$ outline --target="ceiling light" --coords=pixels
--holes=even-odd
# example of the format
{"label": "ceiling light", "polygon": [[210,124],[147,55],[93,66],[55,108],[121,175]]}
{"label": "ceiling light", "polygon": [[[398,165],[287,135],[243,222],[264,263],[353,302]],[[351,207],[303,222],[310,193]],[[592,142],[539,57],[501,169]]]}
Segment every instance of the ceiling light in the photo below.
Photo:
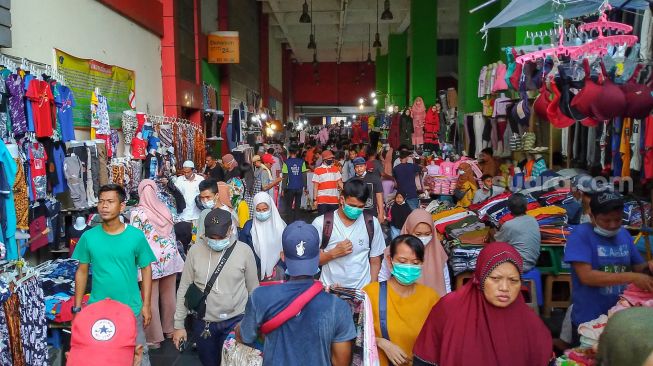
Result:
{"label": "ceiling light", "polygon": [[375,35],[375,40],[373,44],[374,49],[375,48],[379,48],[382,47],[382,43],[380,41],[380,34],[377,32]]}
{"label": "ceiling light", "polygon": [[393,15],[390,9],[390,2],[389,0],[385,0],[384,5],[384,11],[381,16],[381,19],[384,20],[391,20],[393,19]]}
{"label": "ceiling light", "polygon": [[260,117],[262,120],[266,120],[267,119],[267,115],[265,113],[261,113],[260,116]]}
{"label": "ceiling light", "polygon": [[373,105],[377,105],[378,104],[378,100],[375,98],[373,101]]}
{"label": "ceiling light", "polygon": [[363,104],[364,102],[364,98],[359,98],[359,104]]}
{"label": "ceiling light", "polygon": [[380,41],[379,26],[379,11],[378,0],[376,2],[376,27],[375,40],[373,44],[374,49],[375,48],[379,48],[383,46],[382,45]]}
{"label": "ceiling light", "polygon": [[351,118],[356,119],[357,116],[355,114],[351,116],[353,117]]}
{"label": "ceiling light", "polygon": [[310,49],[316,49],[316,47],[315,38],[313,33],[311,33],[309,38],[309,42],[307,48]]}
{"label": "ceiling light", "polygon": [[319,62],[318,61],[316,52],[314,52],[313,57],[313,62],[312,60],[313,67],[317,68],[319,66]]}
{"label": "ceiling light", "polygon": [[372,60],[371,56],[371,52],[368,51],[366,63],[368,64],[366,65],[371,65],[373,61]]}
{"label": "ceiling light", "polygon": [[269,127],[273,130],[276,130],[276,126],[277,125],[273,124]]}
{"label": "ceiling light", "polygon": [[306,0],[302,6],[302,13],[299,20],[300,23],[311,23],[311,19],[312,20],[309,14],[308,13],[308,5],[306,1]]}
{"label": "ceiling light", "polygon": [[376,98],[376,93],[375,92],[371,92],[370,95],[371,98]]}

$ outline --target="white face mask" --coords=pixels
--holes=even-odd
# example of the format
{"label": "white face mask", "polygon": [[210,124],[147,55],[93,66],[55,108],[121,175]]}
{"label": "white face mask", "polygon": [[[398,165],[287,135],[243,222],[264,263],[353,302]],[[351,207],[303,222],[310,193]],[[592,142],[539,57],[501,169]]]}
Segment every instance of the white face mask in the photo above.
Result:
{"label": "white face mask", "polygon": [[418,240],[419,238],[425,246],[429,244],[433,238],[433,236],[431,235],[427,236],[418,236]]}
{"label": "white face mask", "polygon": [[215,207],[215,203],[214,200],[208,200],[210,201],[203,202],[204,207],[208,209],[211,209]]}
{"label": "white face mask", "polygon": [[460,175],[464,175],[465,173],[465,171],[463,170],[459,170],[458,173]]}
{"label": "white face mask", "polygon": [[619,233],[621,228],[620,228],[616,230],[609,230],[599,227],[601,226],[596,225],[595,227],[594,225],[594,232],[601,236],[610,238],[615,236]]}

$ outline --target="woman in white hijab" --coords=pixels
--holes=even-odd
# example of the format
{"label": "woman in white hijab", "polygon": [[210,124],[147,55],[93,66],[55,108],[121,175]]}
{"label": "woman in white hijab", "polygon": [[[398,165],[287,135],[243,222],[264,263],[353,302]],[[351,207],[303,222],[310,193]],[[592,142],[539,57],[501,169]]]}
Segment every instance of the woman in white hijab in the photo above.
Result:
{"label": "woman in white hijab", "polygon": [[266,192],[259,192],[254,196],[253,205],[255,209],[254,218],[248,221],[239,234],[239,240],[249,245],[254,252],[257,265],[262,282],[273,280],[280,280],[284,278],[284,272],[280,261],[280,254],[282,251],[282,234],[287,224],[282,219],[270,195]]}

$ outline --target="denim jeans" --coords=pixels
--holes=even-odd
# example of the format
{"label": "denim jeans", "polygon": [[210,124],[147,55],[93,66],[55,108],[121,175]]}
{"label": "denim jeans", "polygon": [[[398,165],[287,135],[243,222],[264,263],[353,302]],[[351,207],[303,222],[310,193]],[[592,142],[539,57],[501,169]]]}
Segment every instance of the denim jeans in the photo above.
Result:
{"label": "denim jeans", "polygon": [[419,206],[419,198],[408,198],[406,199],[405,200],[407,204],[408,204],[410,208],[414,210],[418,208]]}
{"label": "denim jeans", "polygon": [[143,354],[141,364],[141,366],[150,366],[149,352],[148,351],[145,334],[143,321],[144,321],[142,314],[139,314],[136,319],[137,323],[137,332],[136,345],[143,345]]}
{"label": "denim jeans", "polygon": [[233,329],[242,319],[244,315],[240,315],[220,322],[210,322],[209,326],[210,336],[206,339],[201,336],[205,328],[205,321],[199,319],[193,318],[192,330],[197,347],[197,351],[201,362],[203,366],[220,366],[223,345],[226,338]]}

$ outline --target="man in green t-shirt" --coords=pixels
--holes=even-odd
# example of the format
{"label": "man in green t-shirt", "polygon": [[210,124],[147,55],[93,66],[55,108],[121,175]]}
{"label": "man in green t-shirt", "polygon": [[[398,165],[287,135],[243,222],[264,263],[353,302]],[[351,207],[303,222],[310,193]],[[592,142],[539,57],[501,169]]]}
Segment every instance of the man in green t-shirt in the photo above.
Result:
{"label": "man in green t-shirt", "polygon": [[[80,312],[83,298],[86,288],[90,265],[93,271],[91,295],[88,303],[92,303],[109,298],[120,302],[129,306],[137,318],[137,343],[144,348],[142,366],[150,366],[145,339],[144,328],[149,325],[151,318],[151,292],[152,276],[151,265],[156,259],[142,231],[121,222],[119,216],[125,208],[126,191],[119,185],[109,184],[101,187],[99,193],[98,213],[102,219],[102,225],[87,231],[82,235],[71,258],[79,260],[79,266],[75,278],[75,304],[72,310],[73,314]],[[138,283],[138,268],[141,268],[142,286],[142,298]]]}

